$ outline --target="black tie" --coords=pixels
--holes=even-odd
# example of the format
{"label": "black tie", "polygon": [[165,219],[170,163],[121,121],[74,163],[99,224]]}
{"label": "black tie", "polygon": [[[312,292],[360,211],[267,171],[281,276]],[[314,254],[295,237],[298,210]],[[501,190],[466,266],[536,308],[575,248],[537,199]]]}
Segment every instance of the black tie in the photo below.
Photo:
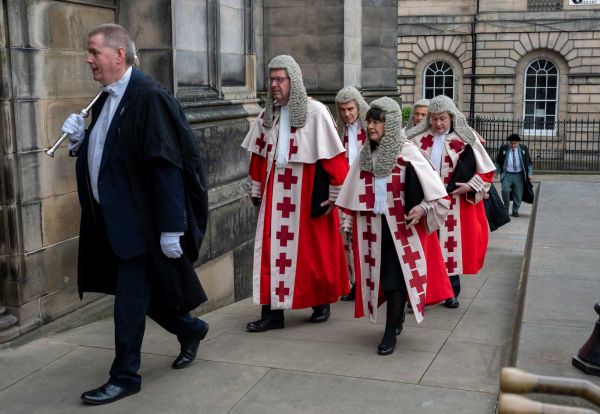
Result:
{"label": "black tie", "polygon": [[516,158],[515,154],[516,150],[514,148],[512,151],[512,156],[513,172],[516,172],[518,170],[516,162]]}

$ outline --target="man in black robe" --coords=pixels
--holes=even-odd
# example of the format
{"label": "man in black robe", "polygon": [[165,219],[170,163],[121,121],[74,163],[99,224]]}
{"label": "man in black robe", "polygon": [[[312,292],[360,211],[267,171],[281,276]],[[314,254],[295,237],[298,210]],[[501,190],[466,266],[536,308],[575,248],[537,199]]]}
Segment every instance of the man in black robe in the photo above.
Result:
{"label": "man in black robe", "polygon": [[83,393],[81,398],[87,404],[106,404],[138,392],[141,386],[139,367],[146,314],[177,337],[182,349],[172,368],[184,368],[195,359],[200,342],[207,334],[209,324],[190,315],[190,311],[207,299],[192,263],[197,260],[207,221],[207,192],[198,149],[185,115],[175,99],[162,86],[133,67],[137,59],[135,46],[127,31],[119,25],[105,24],[91,31],[87,39],[88,56],[86,61],[92,70],[94,79],[103,85],[105,93],[92,109],[92,122],[86,131],[82,117],[73,113],[64,123],[63,131],[69,134],[71,154],[77,156],[76,173],[81,212],[78,272],[79,292],[98,292],[115,295],[114,319],[115,323],[115,355],[108,382],[98,388]]}

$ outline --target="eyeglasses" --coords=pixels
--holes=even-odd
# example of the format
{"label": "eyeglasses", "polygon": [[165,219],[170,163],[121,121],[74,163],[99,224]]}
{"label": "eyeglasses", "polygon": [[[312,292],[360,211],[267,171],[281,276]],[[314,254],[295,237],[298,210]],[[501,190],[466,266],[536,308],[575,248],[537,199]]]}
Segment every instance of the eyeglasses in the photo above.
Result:
{"label": "eyeglasses", "polygon": [[286,80],[290,78],[286,77],[267,77],[266,79],[270,85],[274,80],[278,86],[279,85],[281,84]]}

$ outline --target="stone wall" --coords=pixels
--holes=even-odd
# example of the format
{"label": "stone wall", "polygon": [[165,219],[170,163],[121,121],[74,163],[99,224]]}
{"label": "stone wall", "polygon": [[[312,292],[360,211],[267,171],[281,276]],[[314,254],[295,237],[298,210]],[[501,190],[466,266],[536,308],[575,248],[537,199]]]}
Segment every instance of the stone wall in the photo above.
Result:
{"label": "stone wall", "polygon": [[197,270],[210,298],[200,311],[224,305],[248,296],[251,289],[250,278],[255,217],[255,210],[247,200],[245,188],[248,155],[240,146],[252,120],[258,113],[255,85],[255,31],[263,6],[259,0],[200,0],[152,0],[141,2],[105,0],[58,1],[44,0],[34,2],[10,0],[1,3],[1,58],[2,151],[0,158],[0,272],[0,304],[18,318],[17,330],[0,337],[1,343],[97,300],[101,295],[86,294],[82,303],[77,296],[76,275],[79,212],[74,175],[74,161],[63,147],[51,159],[44,150],[58,138],[63,120],[70,113],[80,111],[99,90],[85,63],[86,33],[100,23],[117,22],[129,29],[137,44],[142,70],[159,80],[181,100],[201,149],[209,186],[210,219]]}
{"label": "stone wall", "polygon": [[[471,81],[475,80],[474,115],[503,118],[523,118],[523,84],[525,71],[530,63],[539,58],[550,59],[559,69],[558,119],[583,118],[600,119],[600,30],[596,27],[600,13],[600,6],[588,7],[586,11],[573,7],[557,12],[526,12],[526,1],[499,1],[482,0],[480,4],[481,12],[474,23],[475,14],[467,15],[458,12],[443,16],[427,15],[438,2],[424,1],[424,13],[420,15],[409,14],[399,7],[398,67],[398,85],[405,103],[410,104],[422,97],[422,83],[423,71],[427,64],[435,60],[444,60],[453,67],[458,91],[457,102],[463,111],[470,111]],[[476,61],[472,60],[473,39],[476,45]],[[473,62],[476,67],[473,77]],[[471,36],[474,29],[476,36]]]}
{"label": "stone wall", "polygon": [[116,22],[129,29],[139,50],[140,68],[164,84],[181,102],[199,145],[207,174],[210,214],[207,232],[196,269],[210,300],[197,311],[201,312],[248,297],[251,291],[252,256],[256,211],[247,198],[246,181],[249,154],[239,146],[260,109],[256,95],[265,90],[266,63],[277,54],[292,54],[300,63],[309,94],[330,104],[340,87],[354,84],[372,99],[383,94],[397,96],[396,74],[397,0],[304,1],[278,0],[151,0],[143,1],[107,0],[6,0],[0,3],[0,104],[2,108],[0,170],[0,314],[5,318],[4,308],[18,319],[17,327],[0,334],[1,343],[81,308],[86,320],[92,319],[96,308],[106,310],[111,303],[99,295],[85,295],[82,303],[77,296],[76,273],[79,215],[73,160],[62,147],[52,159],[44,151],[60,136],[60,127],[68,114],[80,111],[99,90],[86,65],[86,32],[101,23]]}

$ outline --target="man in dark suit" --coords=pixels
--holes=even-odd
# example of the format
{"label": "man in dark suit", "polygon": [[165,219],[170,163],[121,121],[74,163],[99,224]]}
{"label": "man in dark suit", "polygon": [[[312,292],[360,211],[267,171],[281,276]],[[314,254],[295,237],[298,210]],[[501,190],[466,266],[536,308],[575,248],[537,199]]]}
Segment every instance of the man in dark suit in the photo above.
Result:
{"label": "man in dark suit", "polygon": [[519,143],[521,139],[518,134],[512,134],[507,138],[508,142],[500,147],[496,160],[496,164],[497,172],[500,176],[502,197],[507,215],[509,211],[511,192],[513,201],[512,212],[512,217],[519,217],[518,211],[523,197],[523,193],[528,180],[532,180],[533,167],[527,146]]}
{"label": "man in dark suit", "polygon": [[73,113],[64,123],[63,131],[69,135],[71,154],[77,156],[76,173],[81,212],[78,272],[79,291],[114,294],[115,354],[108,381],[100,387],[83,393],[81,398],[87,404],[106,404],[138,392],[141,386],[139,367],[146,314],[177,337],[182,349],[172,368],[184,368],[195,359],[200,341],[207,335],[208,325],[188,312],[207,299],[192,265],[197,259],[207,220],[207,194],[198,149],[184,114],[177,102],[162,86],[133,67],[137,59],[135,46],[127,31],[119,25],[104,24],[91,31],[87,37],[88,62],[95,80],[103,84],[105,93],[92,109],[92,122],[86,131],[82,117]]}

